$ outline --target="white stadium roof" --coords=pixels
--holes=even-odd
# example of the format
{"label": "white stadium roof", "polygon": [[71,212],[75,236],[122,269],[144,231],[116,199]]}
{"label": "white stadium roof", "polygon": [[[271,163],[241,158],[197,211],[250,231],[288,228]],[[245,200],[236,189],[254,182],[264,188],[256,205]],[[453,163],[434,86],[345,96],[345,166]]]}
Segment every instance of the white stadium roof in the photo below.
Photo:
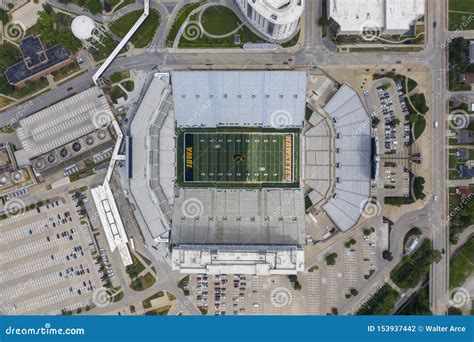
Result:
{"label": "white stadium roof", "polygon": [[340,34],[356,34],[361,33],[363,27],[372,28],[379,28],[383,31],[402,32],[408,31],[410,26],[414,21],[425,13],[425,0],[330,0],[329,9],[329,16],[335,20],[341,27]]}
{"label": "white stadium roof", "polygon": [[[171,232],[171,244],[176,245],[188,244],[247,245],[300,245],[305,243],[306,239],[305,226],[304,193],[301,189],[223,189],[193,188],[179,188],[179,195],[174,200],[173,225]],[[189,215],[190,209],[194,206],[199,209],[196,215]]]}
{"label": "white stadium roof", "polygon": [[179,127],[251,126],[276,127],[301,127],[304,118],[307,76],[305,72],[288,71],[179,71],[172,73],[173,96],[177,125]]}
{"label": "white stadium roof", "polygon": [[368,115],[358,94],[348,85],[344,83],[324,108],[331,117],[335,128],[336,138],[335,146],[336,150],[335,156],[336,168],[335,175],[337,180],[333,197],[322,207],[341,230],[345,231],[353,227],[360,218],[364,205],[368,201],[370,194],[371,166],[371,141],[370,130],[371,124]]}

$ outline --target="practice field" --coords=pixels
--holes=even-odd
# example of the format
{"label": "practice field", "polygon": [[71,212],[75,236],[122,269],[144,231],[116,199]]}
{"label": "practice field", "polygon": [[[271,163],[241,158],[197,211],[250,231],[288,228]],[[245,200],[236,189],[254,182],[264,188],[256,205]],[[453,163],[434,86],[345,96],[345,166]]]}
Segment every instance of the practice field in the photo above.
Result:
{"label": "practice field", "polygon": [[298,160],[299,134],[284,132],[269,133],[261,132],[184,132],[178,140],[178,161],[182,164],[178,169],[178,182],[184,185],[215,186],[275,186],[291,185],[299,181],[297,164]]}

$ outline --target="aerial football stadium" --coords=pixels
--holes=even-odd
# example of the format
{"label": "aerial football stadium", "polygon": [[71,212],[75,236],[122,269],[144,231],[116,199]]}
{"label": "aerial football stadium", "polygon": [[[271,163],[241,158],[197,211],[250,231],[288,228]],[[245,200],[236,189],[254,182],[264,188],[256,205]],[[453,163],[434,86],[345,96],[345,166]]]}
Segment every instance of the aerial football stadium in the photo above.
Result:
{"label": "aerial football stadium", "polygon": [[[131,192],[140,211],[137,217],[145,228],[145,236],[153,246],[165,245],[172,268],[182,273],[211,274],[295,274],[304,270],[304,246],[308,242],[306,203],[308,197],[313,204],[322,203],[321,207],[342,231],[350,229],[360,218],[360,204],[368,199],[370,176],[367,160],[370,142],[368,117],[356,92],[346,84],[341,87],[324,109],[327,117],[323,120],[314,112],[303,136],[306,108],[308,74],[301,71],[177,71],[169,73],[156,73],[131,125],[131,133],[127,138],[127,165]],[[332,149],[329,132],[321,125],[329,119],[337,133],[336,146]],[[357,124],[360,130],[356,137],[350,128]],[[330,161],[333,152],[337,168],[332,168]],[[335,178],[335,187],[329,186]]]}
{"label": "aerial football stadium", "polygon": [[300,183],[300,136],[305,116],[307,72],[285,71],[176,71],[169,74],[157,74],[144,97],[131,126],[131,133],[127,138],[127,166],[131,191],[146,227],[145,234],[151,236],[151,244],[166,242],[172,268],[183,273],[201,273],[214,274],[227,273],[267,275],[272,274],[294,274],[305,269],[303,247],[306,242],[304,192]]}

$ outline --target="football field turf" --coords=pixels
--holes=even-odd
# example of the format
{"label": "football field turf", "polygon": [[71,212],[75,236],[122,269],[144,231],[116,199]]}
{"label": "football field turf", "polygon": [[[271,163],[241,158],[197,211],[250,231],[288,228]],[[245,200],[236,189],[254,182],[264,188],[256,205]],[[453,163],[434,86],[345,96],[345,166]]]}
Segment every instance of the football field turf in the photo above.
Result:
{"label": "football field turf", "polygon": [[257,186],[266,184],[281,185],[296,183],[298,179],[297,163],[298,159],[298,134],[283,132],[270,133],[260,132],[184,132],[181,141],[182,145],[179,150],[183,158],[178,157],[179,162],[183,164],[180,168],[183,172],[177,177],[182,177],[179,181],[190,186],[194,183],[202,185],[221,186],[253,185]]}

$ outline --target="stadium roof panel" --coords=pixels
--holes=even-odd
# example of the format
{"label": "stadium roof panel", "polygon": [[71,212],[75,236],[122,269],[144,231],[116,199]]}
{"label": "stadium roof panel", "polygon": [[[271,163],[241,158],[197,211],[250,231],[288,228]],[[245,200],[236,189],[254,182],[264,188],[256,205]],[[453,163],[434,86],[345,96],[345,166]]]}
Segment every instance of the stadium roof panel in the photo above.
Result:
{"label": "stadium roof panel", "polygon": [[306,243],[305,228],[304,192],[300,189],[229,190],[190,188],[181,188],[175,201],[173,217],[173,227],[171,231],[171,241],[172,245],[187,244],[198,244],[279,245],[298,245]]}
{"label": "stadium roof panel", "polygon": [[369,117],[357,92],[348,85],[344,83],[324,108],[332,118],[336,134],[336,159],[336,183],[334,196],[322,207],[341,230],[345,231],[353,227],[360,218],[364,204],[368,200],[370,193],[370,181],[371,177],[370,166],[371,142]]}
{"label": "stadium roof panel", "polygon": [[178,71],[172,73],[173,94],[177,125],[181,127],[209,127],[226,126],[301,127],[304,119],[305,109],[307,76],[306,72],[292,71]]}
{"label": "stadium roof panel", "polygon": [[329,9],[329,16],[335,20],[340,26],[340,34],[358,34],[363,32],[363,28],[374,29],[378,29],[395,33],[405,32],[409,30],[410,25],[418,18],[424,15],[425,9],[425,4],[424,0],[330,0]]}

